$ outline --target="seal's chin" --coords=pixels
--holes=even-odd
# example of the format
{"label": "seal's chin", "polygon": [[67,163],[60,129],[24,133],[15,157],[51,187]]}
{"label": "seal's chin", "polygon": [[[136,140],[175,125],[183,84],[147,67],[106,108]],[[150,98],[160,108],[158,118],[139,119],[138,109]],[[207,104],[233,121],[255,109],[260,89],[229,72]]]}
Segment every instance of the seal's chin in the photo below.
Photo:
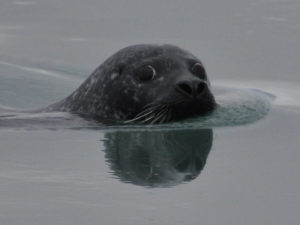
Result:
{"label": "seal's chin", "polygon": [[190,118],[207,115],[211,113],[216,107],[215,101],[213,97],[209,98],[203,99],[179,99],[171,101],[150,104],[146,107],[133,118],[125,121],[124,123],[149,124],[159,124],[163,123],[174,122]]}
{"label": "seal's chin", "polygon": [[213,98],[209,100],[200,100],[188,101],[177,104],[172,107],[171,108],[172,115],[169,121],[167,122],[173,122],[183,120],[189,118],[195,118],[195,117],[208,115],[216,108],[216,104]]}

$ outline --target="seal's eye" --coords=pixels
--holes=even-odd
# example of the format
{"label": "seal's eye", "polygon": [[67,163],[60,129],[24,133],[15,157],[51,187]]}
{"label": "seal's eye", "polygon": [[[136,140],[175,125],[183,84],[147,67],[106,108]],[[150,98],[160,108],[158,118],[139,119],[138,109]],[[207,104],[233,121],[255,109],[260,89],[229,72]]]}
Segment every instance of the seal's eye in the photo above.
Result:
{"label": "seal's eye", "polygon": [[156,75],[156,70],[150,65],[146,65],[148,66],[144,66],[140,68],[136,71],[136,73],[138,80],[143,81],[141,82],[149,81],[154,79]]}
{"label": "seal's eye", "polygon": [[202,67],[201,63],[196,63],[192,66],[191,70],[193,74],[197,76],[201,79],[206,79],[206,73],[203,66]]}

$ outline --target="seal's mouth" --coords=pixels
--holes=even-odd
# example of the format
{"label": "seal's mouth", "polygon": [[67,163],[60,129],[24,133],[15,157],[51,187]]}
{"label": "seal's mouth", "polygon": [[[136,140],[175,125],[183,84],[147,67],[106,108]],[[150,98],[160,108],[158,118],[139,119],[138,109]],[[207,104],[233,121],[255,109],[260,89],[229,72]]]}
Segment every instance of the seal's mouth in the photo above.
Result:
{"label": "seal's mouth", "polygon": [[209,100],[195,100],[187,102],[183,102],[172,107],[172,117],[170,121],[179,121],[184,119],[207,115],[211,113],[216,107],[216,104],[213,98]]}
{"label": "seal's mouth", "polygon": [[212,95],[211,98],[201,99],[189,99],[181,98],[174,101],[155,103],[149,104],[144,107],[142,111],[137,114],[134,118],[124,121],[125,124],[135,123],[140,124],[159,124],[178,121],[185,119],[190,118],[207,115],[213,111],[216,107],[216,103]]}

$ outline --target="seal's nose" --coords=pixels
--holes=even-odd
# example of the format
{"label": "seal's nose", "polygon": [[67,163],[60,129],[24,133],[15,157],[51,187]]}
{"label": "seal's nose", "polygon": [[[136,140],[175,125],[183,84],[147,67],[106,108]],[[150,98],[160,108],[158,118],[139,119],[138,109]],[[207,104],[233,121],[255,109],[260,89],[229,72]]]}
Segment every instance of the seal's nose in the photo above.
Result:
{"label": "seal's nose", "polygon": [[202,95],[204,91],[205,91],[207,87],[206,83],[201,81],[197,81],[193,80],[194,81],[181,81],[176,84],[176,90],[188,97],[192,98],[196,98]]}

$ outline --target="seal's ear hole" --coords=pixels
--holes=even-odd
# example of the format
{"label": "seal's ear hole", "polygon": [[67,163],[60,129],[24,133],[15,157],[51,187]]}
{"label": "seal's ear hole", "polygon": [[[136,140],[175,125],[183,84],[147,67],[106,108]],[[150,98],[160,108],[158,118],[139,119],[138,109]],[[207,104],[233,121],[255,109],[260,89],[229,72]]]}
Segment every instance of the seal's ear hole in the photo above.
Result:
{"label": "seal's ear hole", "polygon": [[156,76],[156,71],[154,67],[150,65],[146,65],[141,67],[136,70],[136,77],[139,81],[144,82],[153,80]]}
{"label": "seal's ear hole", "polygon": [[205,80],[206,78],[206,73],[204,68],[201,63],[197,62],[199,63],[196,63],[192,66],[191,71],[192,73],[201,79]]}

